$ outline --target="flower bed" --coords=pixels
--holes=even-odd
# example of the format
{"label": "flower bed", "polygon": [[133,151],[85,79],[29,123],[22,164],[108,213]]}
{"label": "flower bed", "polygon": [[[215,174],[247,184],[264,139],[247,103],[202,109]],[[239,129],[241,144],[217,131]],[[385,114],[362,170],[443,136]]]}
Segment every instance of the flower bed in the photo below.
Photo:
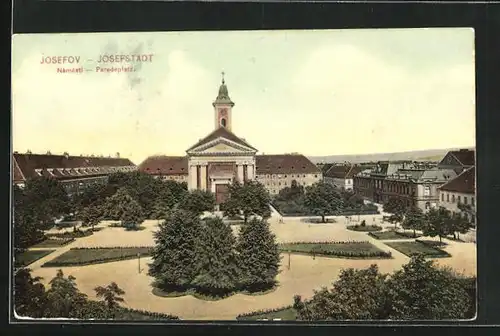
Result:
{"label": "flower bed", "polygon": [[385,244],[389,246],[406,255],[410,257],[416,255],[422,255],[425,257],[433,258],[450,257],[451,255],[447,252],[443,250],[422,242],[423,241],[412,241],[408,242],[389,242]]}
{"label": "flower bed", "polygon": [[100,247],[94,248],[74,248],[52,260],[42,265],[42,267],[56,267],[79,266],[103,263],[137,258],[139,253],[141,257],[146,257],[150,255],[151,251],[151,247],[108,247],[104,248]]}
{"label": "flower bed", "polygon": [[366,225],[364,226],[356,224],[357,225],[353,225],[347,226],[347,228],[348,230],[361,232],[371,232],[378,231],[382,230],[382,227],[375,225]]}
{"label": "flower bed", "polygon": [[409,239],[416,238],[421,236],[420,234],[416,234],[416,237],[413,236],[413,233],[405,232],[399,232],[391,230],[387,231],[379,232],[370,232],[369,235],[374,238],[380,240],[390,240],[405,239]]}
{"label": "flower bed", "polygon": [[55,251],[54,249],[48,249],[44,250],[31,250],[25,251],[21,253],[15,257],[15,266],[18,267],[25,267],[42,258],[51,253]]}
{"label": "flower bed", "polygon": [[46,239],[39,243],[31,247],[32,248],[47,248],[60,247],[68,244],[76,240],[74,238],[60,239],[54,239],[48,238],[50,239]]}
{"label": "flower bed", "polygon": [[86,237],[91,235],[95,232],[97,232],[101,230],[101,228],[97,228],[93,229],[81,230],[70,232],[72,231],[60,233],[52,233],[46,234],[46,237],[51,238],[79,238]]}
{"label": "flower bed", "polygon": [[260,310],[248,313],[241,314],[236,317],[237,320],[261,320],[266,319],[271,320],[275,319],[288,320],[297,320],[297,315],[296,310],[291,306],[287,306],[285,307],[276,308],[274,309]]}
{"label": "flower bed", "polygon": [[353,241],[351,242],[306,242],[284,243],[279,245],[279,249],[283,252],[288,252],[300,254],[315,255],[337,257],[362,259],[371,258],[392,258],[391,252],[384,252],[372,244],[366,241]]}

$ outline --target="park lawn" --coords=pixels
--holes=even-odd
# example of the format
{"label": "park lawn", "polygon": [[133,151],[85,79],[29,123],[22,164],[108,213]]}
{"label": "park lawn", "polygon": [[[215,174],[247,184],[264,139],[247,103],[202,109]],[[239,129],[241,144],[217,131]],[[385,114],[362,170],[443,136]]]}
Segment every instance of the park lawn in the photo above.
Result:
{"label": "park lawn", "polygon": [[74,248],[41,266],[43,267],[76,266],[96,264],[129,259],[137,258],[139,252],[142,258],[143,257],[149,256],[151,251],[151,247],[140,247],[120,248]]}
{"label": "park lawn", "polygon": [[413,236],[413,232],[403,232],[405,233],[393,231],[391,230],[392,231],[375,232],[371,232],[369,235],[379,240],[391,240],[404,239],[408,239],[417,238],[421,236],[417,232],[416,237]]}
{"label": "park lawn", "polygon": [[46,250],[30,250],[20,253],[15,260],[15,262],[16,266],[23,267],[27,266],[38,260],[55,251],[54,249],[48,249]]}
{"label": "park lawn", "polygon": [[305,243],[284,243],[279,245],[279,249],[283,252],[287,252],[303,254],[311,254],[328,256],[347,257],[390,257],[389,253],[387,253],[381,250],[374,245],[368,242],[317,242],[309,243],[303,242]]}
{"label": "park lawn", "polygon": [[450,257],[451,255],[445,251],[436,247],[417,241],[413,241],[409,242],[389,242],[385,244],[389,246],[406,255],[410,257],[419,254],[424,255],[424,257],[434,258],[445,257]]}
{"label": "park lawn", "polygon": [[31,247],[32,248],[47,248],[60,247],[70,243],[74,241],[75,240],[74,238],[62,239],[53,239],[49,238]]}
{"label": "park lawn", "polygon": [[279,310],[267,312],[251,314],[249,315],[238,316],[236,320],[257,320],[266,319],[271,320],[275,319],[288,320],[297,320],[297,314],[296,310],[292,307],[288,307]]}

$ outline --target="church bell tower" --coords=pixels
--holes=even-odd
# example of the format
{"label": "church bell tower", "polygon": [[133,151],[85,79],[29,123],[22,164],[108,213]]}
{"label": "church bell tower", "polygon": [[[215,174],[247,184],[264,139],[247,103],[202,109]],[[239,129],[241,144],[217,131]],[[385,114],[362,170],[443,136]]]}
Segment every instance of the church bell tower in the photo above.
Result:
{"label": "church bell tower", "polygon": [[222,82],[219,88],[218,95],[216,99],[213,103],[215,115],[215,129],[222,127],[226,128],[227,130],[231,131],[232,115],[232,108],[234,104],[229,97],[227,88],[224,77],[224,72],[222,72]]}

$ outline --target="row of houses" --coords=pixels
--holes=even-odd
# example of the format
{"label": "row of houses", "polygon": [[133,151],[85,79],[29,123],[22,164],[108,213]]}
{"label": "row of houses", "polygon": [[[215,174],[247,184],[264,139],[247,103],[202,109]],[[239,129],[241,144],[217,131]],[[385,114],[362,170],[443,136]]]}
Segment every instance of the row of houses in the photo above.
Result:
{"label": "row of houses", "polygon": [[[171,180],[188,183],[188,156],[150,156],[137,166],[127,158],[86,156],[72,156],[67,153],[54,155],[50,153],[43,154],[23,153],[15,152],[12,158],[12,176],[14,184],[23,187],[28,179],[42,176],[58,179],[69,193],[76,193],[92,183],[105,183],[109,175],[115,172],[127,172],[139,170],[162,180]],[[256,169],[255,180],[261,182],[271,194],[278,194],[280,190],[290,186],[294,179],[299,185],[308,186],[323,179],[322,171],[302,154],[284,154],[282,155],[256,155]]]}
{"label": "row of houses", "polygon": [[425,162],[383,162],[353,165],[352,164],[328,165],[322,165],[325,181],[343,189],[352,190],[366,199],[373,202],[383,204],[391,198],[395,197],[405,200],[408,205],[414,205],[426,211],[433,207],[442,206],[453,212],[460,212],[459,203],[469,207],[470,211],[466,213],[472,222],[476,222],[475,213],[475,150],[462,149],[455,151],[449,151],[439,163]]}
{"label": "row of houses", "polygon": [[15,152],[12,157],[12,179],[14,184],[20,187],[24,187],[27,180],[41,176],[56,179],[61,182],[66,191],[70,194],[78,193],[84,188],[90,185],[98,183],[106,183],[109,175],[116,172],[131,172],[137,169],[136,165],[128,159],[119,157],[118,153],[116,157],[88,156],[72,156],[67,153],[59,154],[52,154],[49,152],[45,154],[34,154],[29,151],[25,153]]}

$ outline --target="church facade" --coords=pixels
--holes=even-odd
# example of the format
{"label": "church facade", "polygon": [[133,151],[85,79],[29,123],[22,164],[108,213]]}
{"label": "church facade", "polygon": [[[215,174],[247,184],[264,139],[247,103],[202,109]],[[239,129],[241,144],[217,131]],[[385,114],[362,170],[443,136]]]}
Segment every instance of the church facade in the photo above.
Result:
{"label": "church facade", "polygon": [[169,179],[187,183],[189,190],[205,190],[214,193],[218,204],[224,202],[228,195],[228,186],[235,181],[242,183],[249,180],[259,180],[272,194],[276,194],[282,189],[291,185],[291,181],[295,180],[299,185],[310,185],[322,179],[321,170],[303,155],[297,154],[267,155],[257,155],[258,150],[245,140],[235,135],[232,130],[233,111],[234,103],[229,96],[228,89],[223,78],[216,98],[212,105],[214,110],[214,130],[185,151],[187,155],[183,157],[163,156],[155,156],[149,157],[139,165],[139,170],[153,175],[164,180]]}

